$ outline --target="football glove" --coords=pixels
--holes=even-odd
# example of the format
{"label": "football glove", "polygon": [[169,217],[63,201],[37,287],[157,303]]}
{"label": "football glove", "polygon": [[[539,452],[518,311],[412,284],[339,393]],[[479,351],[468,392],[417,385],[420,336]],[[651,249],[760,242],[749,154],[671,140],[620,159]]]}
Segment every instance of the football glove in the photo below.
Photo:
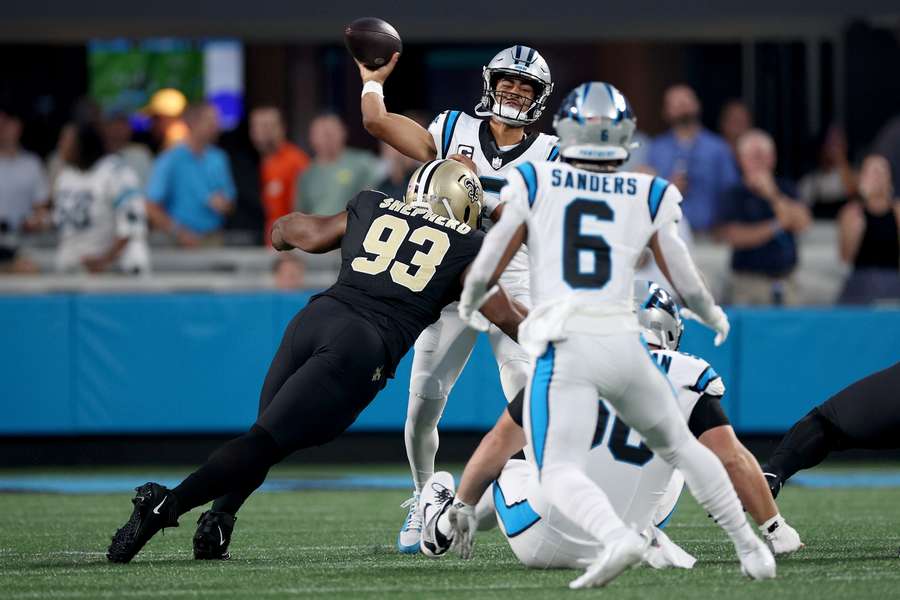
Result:
{"label": "football glove", "polygon": [[709,318],[705,320],[691,310],[683,307],[680,312],[683,318],[694,320],[714,330],[716,333],[714,340],[714,345],[718,347],[727,339],[730,329],[730,325],[727,316],[720,306],[714,305],[710,310]]}
{"label": "football glove", "polygon": [[470,327],[478,331],[485,332],[490,328],[491,323],[479,310],[499,289],[496,285],[489,290],[482,284],[477,284],[471,285],[467,284],[463,289],[458,306],[458,312],[461,319]]}
{"label": "football glove", "polygon": [[466,560],[471,559],[473,555],[474,537],[478,525],[475,513],[475,507],[458,500],[456,500],[448,511],[448,518],[453,530],[453,544],[452,548],[458,552],[461,558]]}

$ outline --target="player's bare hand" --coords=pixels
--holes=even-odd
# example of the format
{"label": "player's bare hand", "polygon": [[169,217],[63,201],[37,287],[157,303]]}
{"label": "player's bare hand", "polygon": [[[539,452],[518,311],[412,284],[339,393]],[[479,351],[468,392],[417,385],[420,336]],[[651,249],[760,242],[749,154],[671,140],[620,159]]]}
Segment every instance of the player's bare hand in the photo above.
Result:
{"label": "player's bare hand", "polygon": [[400,57],[400,52],[395,52],[388,63],[378,69],[372,70],[366,67],[359,61],[355,61],[359,68],[361,78],[363,82],[374,81],[383,84],[393,71]]}
{"label": "player's bare hand", "polygon": [[469,157],[462,154],[452,154],[447,157],[448,159],[457,161],[464,165],[476,175],[478,175],[478,169],[473,160]]}

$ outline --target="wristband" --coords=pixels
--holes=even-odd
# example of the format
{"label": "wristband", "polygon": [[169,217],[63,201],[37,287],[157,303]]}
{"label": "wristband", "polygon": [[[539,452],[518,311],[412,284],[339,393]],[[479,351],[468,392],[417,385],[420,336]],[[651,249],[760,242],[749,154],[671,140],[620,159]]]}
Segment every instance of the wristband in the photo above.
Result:
{"label": "wristband", "polygon": [[372,93],[377,94],[380,98],[384,98],[383,88],[382,84],[374,80],[370,80],[365,83],[362,89],[362,96],[364,96],[368,93]]}

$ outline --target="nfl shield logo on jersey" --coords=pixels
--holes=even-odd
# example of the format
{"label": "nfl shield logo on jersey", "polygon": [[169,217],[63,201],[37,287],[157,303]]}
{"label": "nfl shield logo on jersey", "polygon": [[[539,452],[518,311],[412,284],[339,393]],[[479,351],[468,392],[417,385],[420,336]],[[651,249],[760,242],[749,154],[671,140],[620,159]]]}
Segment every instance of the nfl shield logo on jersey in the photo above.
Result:
{"label": "nfl shield logo on jersey", "polygon": [[492,166],[494,169],[498,169],[502,167],[503,163],[502,157],[496,156],[492,159]]}

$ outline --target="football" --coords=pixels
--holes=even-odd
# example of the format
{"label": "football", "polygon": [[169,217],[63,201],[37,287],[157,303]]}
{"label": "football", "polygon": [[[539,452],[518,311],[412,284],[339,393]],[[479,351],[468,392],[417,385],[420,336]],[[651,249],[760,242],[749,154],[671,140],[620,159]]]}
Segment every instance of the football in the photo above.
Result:
{"label": "football", "polygon": [[402,52],[402,42],[396,29],[384,20],[374,17],[364,17],[355,20],[345,27],[344,33],[346,46],[351,55],[366,67],[373,70],[387,64],[394,52]]}

